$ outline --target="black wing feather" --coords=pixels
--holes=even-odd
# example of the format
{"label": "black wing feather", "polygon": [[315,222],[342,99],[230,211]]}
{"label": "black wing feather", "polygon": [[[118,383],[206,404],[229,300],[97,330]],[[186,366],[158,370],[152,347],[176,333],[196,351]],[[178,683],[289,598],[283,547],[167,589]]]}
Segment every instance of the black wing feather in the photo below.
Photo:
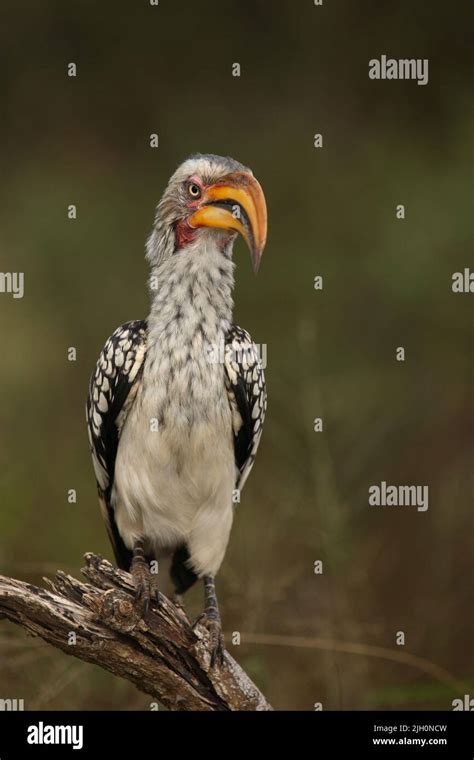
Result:
{"label": "black wing feather", "polygon": [[131,551],[125,546],[118,531],[110,498],[114,480],[115,463],[120,435],[123,424],[134,397],[138,382],[143,371],[147,337],[147,324],[145,320],[135,320],[120,326],[107,341],[98,359],[95,371],[91,377],[86,408],[86,414],[92,458],[98,486],[100,506],[119,567],[128,570],[131,562]]}
{"label": "black wing feather", "polygon": [[226,384],[233,417],[234,449],[237,472],[236,477],[236,487],[242,489],[253,465],[261,436],[266,409],[266,391],[262,361],[256,346],[247,331],[233,324],[226,337],[225,356]]}

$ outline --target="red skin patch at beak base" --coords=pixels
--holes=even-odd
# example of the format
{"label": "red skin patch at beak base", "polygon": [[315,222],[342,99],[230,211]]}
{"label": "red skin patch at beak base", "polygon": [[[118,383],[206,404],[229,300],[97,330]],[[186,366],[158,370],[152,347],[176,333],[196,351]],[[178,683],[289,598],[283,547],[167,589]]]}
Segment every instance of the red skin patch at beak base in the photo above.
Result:
{"label": "red skin patch at beak base", "polygon": [[187,219],[180,219],[175,226],[175,251],[179,250],[195,240],[196,236],[199,232],[198,228],[194,228],[190,226]]}
{"label": "red skin patch at beak base", "polygon": [[[194,241],[202,229],[198,227],[192,227],[189,223],[187,219],[180,219],[175,226],[175,246],[174,253],[182,249],[190,243]],[[221,234],[221,238],[219,248],[223,252],[236,233],[230,230],[226,235],[224,230],[219,230]]]}

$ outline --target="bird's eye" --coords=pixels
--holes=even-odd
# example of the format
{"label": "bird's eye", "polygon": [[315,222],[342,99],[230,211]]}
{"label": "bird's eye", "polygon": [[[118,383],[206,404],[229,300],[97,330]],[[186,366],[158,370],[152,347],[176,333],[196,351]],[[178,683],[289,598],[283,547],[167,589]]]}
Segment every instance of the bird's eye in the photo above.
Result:
{"label": "bird's eye", "polygon": [[190,183],[188,186],[188,194],[195,199],[200,197],[201,193],[201,188],[195,183]]}

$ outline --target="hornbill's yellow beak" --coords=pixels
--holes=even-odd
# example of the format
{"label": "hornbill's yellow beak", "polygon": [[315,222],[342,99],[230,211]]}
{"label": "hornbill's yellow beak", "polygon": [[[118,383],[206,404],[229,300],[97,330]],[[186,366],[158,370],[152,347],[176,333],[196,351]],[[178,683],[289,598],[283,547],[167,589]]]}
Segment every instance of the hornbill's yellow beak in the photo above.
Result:
{"label": "hornbill's yellow beak", "polygon": [[236,172],[226,176],[205,190],[200,206],[192,215],[189,220],[190,225],[194,227],[214,227],[229,230],[235,230],[243,236],[250,250],[254,272],[257,273],[267,236],[267,211],[265,197],[259,183],[252,175],[245,172]]}

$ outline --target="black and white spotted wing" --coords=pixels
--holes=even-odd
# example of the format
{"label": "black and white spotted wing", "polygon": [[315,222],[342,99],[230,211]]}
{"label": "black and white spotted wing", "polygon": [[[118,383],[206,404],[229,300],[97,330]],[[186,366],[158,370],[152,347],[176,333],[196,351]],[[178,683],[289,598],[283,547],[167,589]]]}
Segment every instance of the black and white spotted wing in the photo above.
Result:
{"label": "black and white spotted wing", "polygon": [[236,488],[242,489],[253,465],[262,433],[267,401],[264,374],[260,355],[248,332],[233,324],[226,337],[225,354],[226,386],[232,411],[235,457],[237,471]]}
{"label": "black and white spotted wing", "polygon": [[135,320],[118,327],[104,345],[90,381],[86,410],[86,417],[93,464],[98,486],[100,505],[118,565],[124,569],[129,569],[132,554],[125,546],[117,530],[110,498],[114,477],[115,462],[120,434],[126,417],[135,397],[138,385],[143,369],[147,345],[147,323],[143,320]]}

